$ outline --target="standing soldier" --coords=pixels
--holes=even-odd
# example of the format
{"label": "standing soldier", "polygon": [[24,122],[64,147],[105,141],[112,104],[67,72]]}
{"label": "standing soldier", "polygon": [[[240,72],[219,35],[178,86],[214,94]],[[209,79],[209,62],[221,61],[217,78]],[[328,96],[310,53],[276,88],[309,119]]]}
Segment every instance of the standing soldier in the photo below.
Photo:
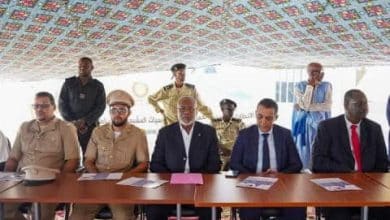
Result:
{"label": "standing soldier", "polygon": [[[194,85],[186,83],[184,83],[185,79],[186,64],[179,63],[172,66],[171,69],[172,73],[175,78],[175,82],[166,86],[165,86],[154,94],[149,96],[148,99],[149,103],[154,106],[157,113],[162,113],[164,117],[164,125],[169,125],[178,121],[177,116],[177,103],[180,98],[184,96],[190,96],[195,98],[198,106],[198,110],[205,116],[211,120],[212,118],[212,113],[211,109],[206,106],[202,103],[200,99],[197,91]],[[162,109],[158,103],[160,100],[163,105]]]}
{"label": "standing soldier", "polygon": [[224,99],[220,101],[220,107],[223,115],[222,118],[212,119],[212,126],[216,129],[218,138],[218,143],[221,154],[221,159],[223,163],[222,166],[222,170],[227,171],[229,167],[230,158],[233,146],[240,130],[246,127],[245,126],[241,119],[233,118],[233,115],[237,105],[235,102],[229,99]]}
{"label": "standing soldier", "polygon": [[66,79],[62,87],[59,98],[59,109],[62,116],[65,120],[73,123],[77,127],[78,138],[84,154],[93,129],[96,127],[99,118],[103,113],[105,109],[105,92],[103,84],[96,79],[92,79],[91,73],[94,67],[93,68],[92,58],[84,57],[79,60],[79,76]]}

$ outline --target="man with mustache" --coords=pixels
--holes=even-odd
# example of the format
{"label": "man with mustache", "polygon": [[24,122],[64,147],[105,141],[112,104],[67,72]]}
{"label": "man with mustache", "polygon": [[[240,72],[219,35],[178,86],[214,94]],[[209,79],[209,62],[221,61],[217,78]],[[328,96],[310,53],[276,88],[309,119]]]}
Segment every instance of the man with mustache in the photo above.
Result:
{"label": "man with mustache", "polygon": [[[21,168],[33,165],[54,169],[62,170],[60,172],[75,172],[78,165],[80,157],[79,144],[77,138],[76,128],[70,123],[65,122],[54,115],[56,107],[53,95],[48,92],[37,92],[32,107],[35,113],[35,119],[23,123],[20,128],[16,137],[8,159],[5,165],[5,171],[10,172],[20,172]],[[5,204],[5,219],[25,219],[20,212],[16,211],[18,204]],[[57,204],[42,204],[41,209],[41,219],[45,220],[54,218],[55,210]]]}
{"label": "man with mustache", "polygon": [[[171,124],[160,129],[156,142],[150,165],[151,172],[160,173],[218,173],[220,169],[221,163],[218,151],[218,142],[215,129],[208,125],[195,121],[197,110],[197,103],[195,98],[189,96],[185,96],[180,98],[177,104],[178,122]],[[172,211],[175,209],[175,205],[152,205],[147,207],[147,220],[154,220],[167,219],[168,216],[173,215]],[[195,208],[192,206],[184,206],[190,209],[194,210],[199,219],[206,220],[211,219],[211,208]]]}
{"label": "man with mustache", "polygon": [[[149,157],[146,137],[144,131],[128,122],[128,118],[131,113],[131,109],[134,105],[134,101],[130,94],[122,90],[113,90],[107,97],[107,103],[109,107],[111,122],[96,128],[93,132],[86,151],[85,158],[85,167],[88,172],[93,173],[125,172],[132,173],[147,172]],[[93,220],[96,214],[104,205],[82,205],[77,204],[74,209],[71,219],[80,219]],[[114,220],[135,220],[134,211],[134,206],[130,205],[113,204],[109,204]]]}

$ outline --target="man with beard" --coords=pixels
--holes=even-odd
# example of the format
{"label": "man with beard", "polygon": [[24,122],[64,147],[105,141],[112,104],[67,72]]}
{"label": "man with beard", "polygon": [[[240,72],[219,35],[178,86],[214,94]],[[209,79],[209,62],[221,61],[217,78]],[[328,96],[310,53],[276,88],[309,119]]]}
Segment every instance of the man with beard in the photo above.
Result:
{"label": "man with beard", "polygon": [[[85,158],[85,167],[87,171],[91,173],[110,172],[126,172],[130,173],[147,172],[149,157],[146,137],[144,131],[127,122],[131,112],[131,108],[134,104],[133,98],[126,92],[122,90],[113,90],[107,97],[107,103],[109,106],[111,122],[96,128],[93,132],[86,151]],[[85,219],[89,220],[94,219],[95,215],[104,205],[76,205],[73,213],[70,219]],[[135,219],[134,212],[134,206],[130,205],[108,204],[115,220]]]}
{"label": "man with beard", "polygon": [[[186,83],[184,83],[185,79],[186,72],[186,64],[179,63],[172,66],[171,69],[172,73],[175,78],[175,83],[165,86],[154,94],[149,96],[148,99],[149,103],[154,107],[157,113],[162,113],[164,117],[164,126],[177,122],[177,103],[180,98],[184,96],[190,96],[196,99],[197,103],[197,107],[200,112],[205,116],[210,119],[212,119],[212,110],[202,103],[199,97],[199,95],[194,85]],[[158,103],[161,101],[164,107],[162,109]]]}
{"label": "man with beard", "polygon": [[[361,90],[353,89],[346,92],[344,98],[344,104],[345,114],[340,116],[323,121],[319,125],[316,137],[313,146],[313,164],[312,171],[318,173],[332,173],[355,172],[387,172],[388,163],[385,143],[381,127],[379,124],[366,118],[368,111],[367,99],[365,95]],[[322,208],[326,219],[335,220],[345,220],[352,219],[352,215],[359,214],[360,208]],[[369,213],[369,219],[390,219],[388,208],[370,208]]]}
{"label": "man with beard", "polygon": [[[195,97],[185,96],[180,98],[177,104],[177,109],[179,122],[161,128],[158,135],[152,157],[150,168],[151,172],[160,173],[218,173],[220,169],[221,164],[218,152],[218,148],[216,132],[214,128],[208,125],[195,121],[197,105]],[[152,205],[147,207],[147,220],[154,220],[167,219],[175,209],[174,205]],[[194,210],[199,219],[206,220],[211,219],[211,208],[195,208],[192,206],[183,206],[186,208]]]}
{"label": "man with beard", "polygon": [[59,98],[59,109],[62,116],[65,120],[73,123],[77,127],[79,141],[82,149],[83,155],[84,153],[93,129],[97,126],[98,120],[105,110],[105,90],[103,84],[96,79],[92,78],[91,74],[94,67],[91,59],[87,57],[84,57],[79,60],[79,75],[77,78],[76,76],[66,79],[62,87]]}

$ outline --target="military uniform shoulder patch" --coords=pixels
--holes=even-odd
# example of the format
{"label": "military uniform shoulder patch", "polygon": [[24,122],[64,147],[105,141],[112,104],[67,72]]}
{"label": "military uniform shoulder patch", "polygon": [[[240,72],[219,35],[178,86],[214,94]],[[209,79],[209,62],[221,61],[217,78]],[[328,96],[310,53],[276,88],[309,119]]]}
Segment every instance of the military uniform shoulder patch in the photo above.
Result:
{"label": "military uniform shoulder patch", "polygon": [[193,89],[195,88],[195,85],[187,83],[184,83],[185,86],[190,88]]}
{"label": "military uniform shoulder patch", "polygon": [[164,90],[168,90],[173,88],[173,84],[170,84],[163,87]]}

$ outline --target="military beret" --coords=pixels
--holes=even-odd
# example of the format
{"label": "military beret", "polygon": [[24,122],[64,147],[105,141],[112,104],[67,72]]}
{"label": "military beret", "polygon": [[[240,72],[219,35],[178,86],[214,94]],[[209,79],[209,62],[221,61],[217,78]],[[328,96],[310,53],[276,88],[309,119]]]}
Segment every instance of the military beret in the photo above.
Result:
{"label": "military beret", "polygon": [[171,71],[174,72],[178,70],[185,69],[186,67],[186,65],[182,63],[176,63],[178,64],[174,64],[171,68]]}
{"label": "military beret", "polygon": [[128,106],[128,107],[132,107],[134,105],[134,101],[131,95],[127,92],[123,90],[113,90],[115,91],[111,91],[107,96],[107,103],[108,105],[119,104],[124,104]]}
{"label": "military beret", "polygon": [[229,99],[224,99],[220,101],[220,107],[222,107],[222,105],[226,104],[230,104],[234,105],[235,109],[237,106],[237,105],[233,100]]}

